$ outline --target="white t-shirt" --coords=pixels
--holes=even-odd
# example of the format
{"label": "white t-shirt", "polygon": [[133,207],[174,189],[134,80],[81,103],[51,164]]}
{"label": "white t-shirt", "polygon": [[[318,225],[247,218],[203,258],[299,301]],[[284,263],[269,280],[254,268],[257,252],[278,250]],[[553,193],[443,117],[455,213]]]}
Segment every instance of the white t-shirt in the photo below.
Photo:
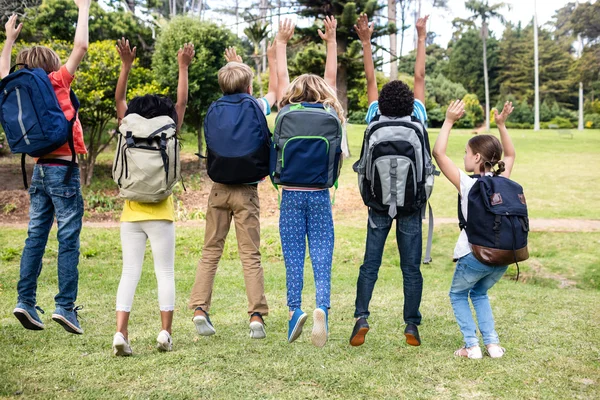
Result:
{"label": "white t-shirt", "polygon": [[[459,168],[460,180],[461,209],[465,221],[467,221],[468,215],[468,196],[471,189],[477,181],[477,178],[472,178]],[[459,237],[454,250],[454,259],[458,259],[467,255],[472,252],[472,249],[467,236],[466,230],[462,229],[460,233]],[[485,174],[491,176],[490,172]]]}

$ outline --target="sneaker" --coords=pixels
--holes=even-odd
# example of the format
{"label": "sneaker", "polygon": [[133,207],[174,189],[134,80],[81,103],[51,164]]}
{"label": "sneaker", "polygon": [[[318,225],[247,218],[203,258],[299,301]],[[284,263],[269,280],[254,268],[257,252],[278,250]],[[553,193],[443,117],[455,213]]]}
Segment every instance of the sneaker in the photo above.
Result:
{"label": "sneaker", "polygon": [[459,349],[454,352],[454,355],[458,357],[462,357],[472,359],[482,359],[483,357],[481,349],[478,344],[477,345],[470,348],[463,347]]}
{"label": "sneaker", "polygon": [[168,352],[172,351],[172,338],[170,334],[166,330],[162,330],[158,335],[157,340],[157,347],[159,351]]}
{"label": "sneaker", "polygon": [[195,311],[202,311],[203,314],[198,315],[194,316],[192,320],[194,323],[197,331],[199,335],[204,336],[208,336],[215,335],[216,331],[211,322],[208,313],[204,311],[201,307],[197,307]]}
{"label": "sneaker", "polygon": [[250,337],[254,339],[262,339],[266,338],[265,324],[261,314],[255,311],[251,316],[249,327],[250,327]]}
{"label": "sneaker", "polygon": [[112,347],[115,356],[132,356],[132,350],[129,342],[120,331],[114,334],[113,342]]}
{"label": "sneaker", "polygon": [[77,312],[83,308],[81,305],[70,310],[67,310],[61,307],[57,307],[55,311],[52,315],[52,319],[56,322],[60,324],[67,332],[75,334],[83,334],[83,330],[80,326],[78,320]]}
{"label": "sneaker", "polygon": [[414,324],[408,324],[405,329],[404,334],[406,338],[406,343],[412,346],[420,346],[421,342],[417,326]]}
{"label": "sneaker", "polygon": [[38,306],[33,307],[19,301],[13,311],[13,313],[20,322],[24,328],[31,330],[43,330],[45,327],[38,315],[36,310],[38,310],[44,315],[44,311]]}
{"label": "sneaker", "polygon": [[350,340],[350,346],[359,346],[364,344],[366,335],[370,328],[366,318],[360,318],[356,321]]}
{"label": "sneaker", "polygon": [[288,343],[292,343],[299,337],[302,332],[303,326],[307,319],[308,315],[299,308],[297,308],[294,312],[291,318],[288,323]]}
{"label": "sneaker", "polygon": [[497,344],[491,344],[486,346],[486,348],[488,355],[492,358],[502,358],[506,351],[506,349],[502,347]]}
{"label": "sneaker", "polygon": [[322,347],[326,344],[328,337],[328,311],[326,307],[318,307],[313,313],[313,328],[311,338],[312,343],[317,347]]}

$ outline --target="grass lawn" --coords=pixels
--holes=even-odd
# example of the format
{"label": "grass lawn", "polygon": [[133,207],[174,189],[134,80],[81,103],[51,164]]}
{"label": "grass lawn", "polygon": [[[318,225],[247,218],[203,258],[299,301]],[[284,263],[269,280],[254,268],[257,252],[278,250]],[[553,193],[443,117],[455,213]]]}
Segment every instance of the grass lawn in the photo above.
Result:
{"label": "grass lawn", "polygon": [[[0,232],[0,354],[0,397],[20,394],[24,398],[195,398],[342,398],[496,398],[517,399],[575,398],[596,399],[600,397],[600,328],[599,253],[600,233],[573,234],[559,233],[531,233],[532,258],[521,266],[525,278],[516,283],[508,278],[514,274],[514,268],[490,292],[500,338],[508,351],[503,359],[466,360],[453,358],[452,352],[462,344],[447,295],[454,267],[449,257],[457,234],[454,225],[437,227],[432,264],[422,267],[425,283],[423,302],[422,347],[415,348],[405,345],[402,334],[402,283],[394,241],[390,236],[372,303],[371,330],[363,347],[353,348],[347,343],[353,324],[352,314],[356,279],[364,248],[365,230],[339,222],[336,226],[336,246],[332,284],[332,306],[329,343],[321,350],[310,344],[310,318],[300,339],[291,345],[286,342],[285,274],[276,227],[264,227],[262,245],[266,290],[271,312],[267,320],[267,340],[257,341],[248,338],[244,284],[233,235],[228,240],[216,282],[211,316],[218,335],[209,338],[197,337],[186,306],[201,250],[203,231],[202,227],[178,227],[177,232],[176,280],[177,298],[174,326],[174,353],[160,354],[153,348],[159,325],[156,284],[149,250],[137,292],[129,331],[135,356],[128,358],[113,358],[110,347],[114,330],[114,302],[121,271],[119,228],[92,228],[82,231],[79,303],[86,307],[80,314],[85,335],[72,336],[50,320],[57,286],[56,269],[57,242],[53,238],[48,245],[38,289],[38,302],[44,309],[45,332],[24,331],[11,313],[15,303],[20,251],[27,232],[23,229],[3,228]],[[309,312],[314,308],[314,288],[310,266],[306,270],[304,309]],[[546,278],[530,279],[530,272],[537,268]],[[562,285],[563,278],[574,283]]]}

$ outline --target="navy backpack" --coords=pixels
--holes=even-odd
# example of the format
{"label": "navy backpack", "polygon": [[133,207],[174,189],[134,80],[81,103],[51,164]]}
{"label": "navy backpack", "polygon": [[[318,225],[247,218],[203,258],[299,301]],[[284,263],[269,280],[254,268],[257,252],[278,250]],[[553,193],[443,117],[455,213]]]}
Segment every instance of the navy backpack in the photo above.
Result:
{"label": "navy backpack", "polygon": [[500,176],[484,176],[479,178],[468,194],[468,218],[466,222],[460,208],[460,196],[459,200],[459,226],[466,231],[473,254],[479,261],[487,265],[496,266],[503,266],[525,260],[529,257],[527,243],[529,228],[529,222],[526,202],[522,187],[517,183],[507,178]]}
{"label": "navy backpack", "polygon": [[[66,184],[70,179],[76,156],[73,142],[72,129],[77,116],[79,102],[72,90],[70,94],[71,100],[75,109],[75,115],[72,120],[67,120],[61,108],[47,73],[42,68],[24,68],[13,72],[18,65],[15,65],[7,76],[0,81],[0,122],[5,133],[12,153],[22,153],[21,164],[25,188],[27,188],[27,178],[25,168],[25,154],[34,157],[40,157],[50,153],[68,142],[72,155],[71,162],[65,162],[70,167],[64,180]],[[53,160],[59,162],[63,160]]]}
{"label": "navy backpack", "polygon": [[226,184],[240,184],[257,182],[269,175],[269,155],[271,140],[271,136],[265,116],[256,99],[248,94],[243,93],[224,96],[212,103],[208,110],[204,123],[204,132],[207,149],[207,171],[210,178],[215,182]]}

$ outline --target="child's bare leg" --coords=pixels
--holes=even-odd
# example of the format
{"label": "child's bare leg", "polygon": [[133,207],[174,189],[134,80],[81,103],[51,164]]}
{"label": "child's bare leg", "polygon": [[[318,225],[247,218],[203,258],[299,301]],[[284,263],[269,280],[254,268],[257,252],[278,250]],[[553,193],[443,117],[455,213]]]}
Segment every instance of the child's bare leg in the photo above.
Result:
{"label": "child's bare leg", "polygon": [[130,312],[121,311],[117,311],[116,313],[117,325],[117,332],[118,332],[122,333],[125,338],[128,339],[128,324],[130,313]]}

